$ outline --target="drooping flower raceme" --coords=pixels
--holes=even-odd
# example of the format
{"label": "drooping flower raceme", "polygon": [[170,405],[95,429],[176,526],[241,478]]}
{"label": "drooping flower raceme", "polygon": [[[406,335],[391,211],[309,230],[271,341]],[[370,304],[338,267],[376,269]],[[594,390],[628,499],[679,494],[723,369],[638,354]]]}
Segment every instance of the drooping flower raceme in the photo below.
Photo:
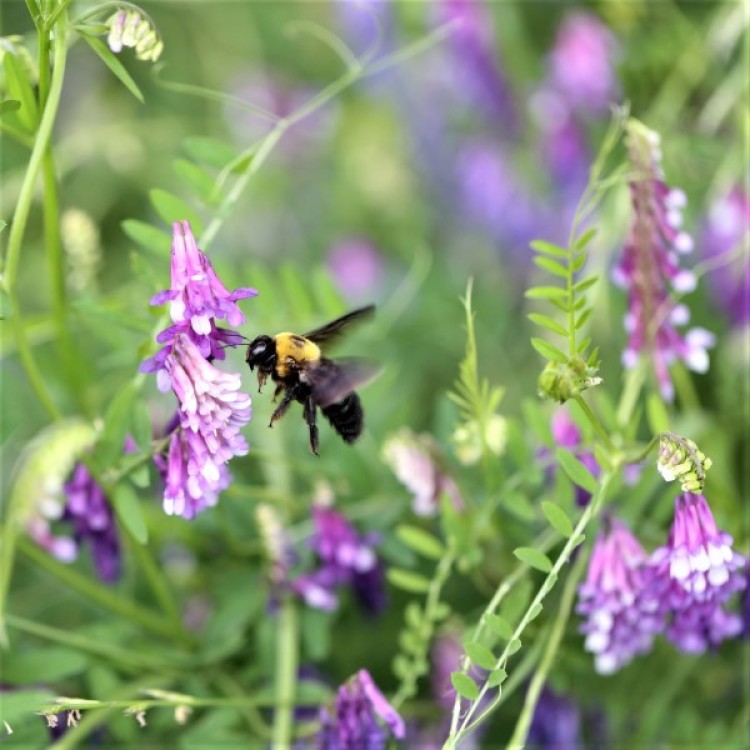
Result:
{"label": "drooping flower raceme", "polygon": [[647,555],[638,541],[623,522],[612,520],[610,530],[600,532],[592,552],[586,580],[579,588],[578,612],[586,618],[580,629],[586,636],[584,648],[594,654],[596,671],[602,674],[610,674],[624,666],[636,656],[650,650],[655,635],[663,629],[665,617],[656,591],[649,584],[654,571],[647,564]]}
{"label": "drooping flower raceme", "polygon": [[724,639],[738,635],[742,630],[742,618],[725,610],[724,605],[732,595],[744,589],[748,582],[743,571],[747,564],[746,559],[732,549],[732,536],[718,529],[706,499],[701,495],[686,493],[675,499],[675,516],[667,545],[659,548],[651,555],[650,566],[653,572],[651,583],[652,593],[663,601],[671,616],[666,635],[680,650],[699,653],[717,645]]}
{"label": "drooping flower raceme", "polygon": [[620,263],[613,271],[613,280],[628,290],[628,312],[624,321],[629,338],[623,357],[623,364],[629,368],[636,364],[641,353],[651,357],[662,396],[667,400],[672,400],[674,393],[668,366],[676,360],[683,360],[689,368],[697,372],[706,372],[709,365],[707,350],[714,342],[714,336],[702,328],[693,328],[683,335],[676,329],[689,321],[689,309],[684,305],[675,303],[670,295],[672,291],[679,293],[692,291],[696,284],[695,275],[679,267],[679,255],[689,253],[694,245],[690,236],[681,229],[683,208],[686,201],[684,192],[669,187],[665,182],[661,166],[660,140],[658,134],[631,118],[627,128],[627,148],[634,173],[630,186],[633,215],[630,231]]}
{"label": "drooping flower raceme", "polygon": [[169,289],[160,292],[151,299],[152,306],[170,303],[170,316],[174,324],[163,330],[157,337],[158,342],[165,345],[157,354],[141,365],[141,372],[157,372],[157,383],[161,390],[169,391],[171,383],[165,371],[165,362],[171,351],[174,340],[179,334],[186,334],[198,348],[203,358],[221,360],[225,358],[224,347],[238,345],[243,342],[243,337],[229,330],[216,326],[216,319],[226,320],[230,326],[239,326],[245,322],[245,317],[235,302],[257,295],[257,290],[247,287],[239,288],[231,292],[219,280],[208,257],[198,248],[188,221],[174,222],[171,255],[171,284]]}
{"label": "drooping flower raceme", "polygon": [[226,464],[233,456],[247,454],[248,444],[238,430],[251,419],[251,401],[249,395],[240,391],[241,384],[239,374],[222,372],[206,360],[188,335],[180,332],[173,341],[171,353],[165,360],[165,369],[179,403],[179,428],[173,434],[166,463],[161,465],[165,473],[164,507],[166,512],[191,518],[206,507],[216,504],[219,492],[228,486],[229,476]]}
{"label": "drooping flower raceme", "polygon": [[311,510],[316,531],[310,543],[319,561],[319,566],[315,571],[299,576],[293,584],[295,590],[309,606],[324,610],[334,610],[338,605],[338,589],[347,586],[351,587],[362,608],[372,614],[378,614],[386,606],[386,596],[383,566],[374,549],[378,539],[373,535],[360,535],[343,514],[333,508],[316,505]]}
{"label": "drooping flower raceme", "polygon": [[390,733],[395,739],[404,739],[405,727],[403,720],[382,694],[366,670],[361,669],[339,688],[333,706],[321,709],[321,727],[317,740],[316,747],[320,750],[384,750]]}
{"label": "drooping flower raceme", "polygon": [[119,53],[125,47],[134,48],[138,60],[156,62],[161,55],[164,46],[154,26],[135,9],[122,9],[113,14],[105,23],[108,29],[108,45],[112,52]]}

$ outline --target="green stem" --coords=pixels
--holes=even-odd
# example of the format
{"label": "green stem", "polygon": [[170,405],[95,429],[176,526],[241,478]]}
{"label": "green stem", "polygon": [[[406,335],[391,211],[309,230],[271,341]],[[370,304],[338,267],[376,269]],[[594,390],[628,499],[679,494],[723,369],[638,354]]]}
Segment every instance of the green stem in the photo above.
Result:
{"label": "green stem", "polygon": [[147,631],[170,640],[182,636],[175,633],[172,625],[161,617],[141,607],[120,593],[106,588],[88,577],[81,575],[72,568],[57,561],[46,552],[29,540],[19,537],[17,541],[19,550],[34,563],[70,588],[81,594],[92,602],[114,614],[141,627]]}
{"label": "green stem", "polygon": [[67,52],[66,43],[66,30],[67,20],[63,14],[58,20],[55,29],[54,62],[48,94],[25,175],[22,184],[11,224],[5,262],[3,283],[10,302],[12,319],[11,324],[22,365],[36,395],[51,418],[59,419],[61,415],[45,384],[27,341],[16,288],[16,281],[21,251],[37,178],[50,142],[61,97]]}
{"label": "green stem", "polygon": [[578,394],[575,399],[588,419],[594,430],[606,448],[611,456],[616,450],[612,441],[599,419],[582,396]]}
{"label": "green stem", "polygon": [[578,584],[584,572],[588,555],[582,553],[577,557],[564,588],[559,607],[552,629],[546,641],[545,650],[538,668],[534,674],[527,690],[522,711],[517,720],[515,728],[507,747],[514,750],[524,748],[530,725],[540,694],[560,645],[570,615]]}
{"label": "green stem", "polygon": [[642,389],[646,379],[647,365],[645,358],[641,357],[636,367],[628,371],[625,378],[625,384],[617,410],[617,423],[621,430],[626,429],[637,404]]}
{"label": "green stem", "polygon": [[681,403],[687,411],[699,411],[701,407],[700,400],[691,377],[687,369],[684,364],[677,362],[671,369],[671,373],[678,397]]}
{"label": "green stem", "polygon": [[298,627],[296,606],[292,596],[287,595],[282,602],[279,614],[277,649],[276,660],[277,664],[276,675],[276,694],[272,741],[272,746],[278,750],[285,750],[291,746],[293,726],[293,708],[297,678],[298,642]]}

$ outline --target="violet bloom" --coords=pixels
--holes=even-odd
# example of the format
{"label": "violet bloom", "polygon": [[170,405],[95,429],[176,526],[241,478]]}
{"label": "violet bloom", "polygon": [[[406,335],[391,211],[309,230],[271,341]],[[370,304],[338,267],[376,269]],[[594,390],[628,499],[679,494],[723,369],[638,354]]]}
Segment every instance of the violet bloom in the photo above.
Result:
{"label": "violet bloom", "polygon": [[709,276],[709,282],[714,294],[715,300],[735,327],[750,327],[750,264],[747,253],[737,252],[745,244],[746,249],[750,230],[750,195],[741,188],[736,187],[724,195],[710,207],[703,229],[701,246],[704,256],[712,262],[724,262],[721,266],[715,269]]}
{"label": "violet bloom", "polygon": [[699,372],[707,372],[709,365],[707,350],[714,342],[714,335],[701,328],[693,328],[683,336],[675,328],[689,322],[689,310],[685,305],[675,304],[670,295],[671,290],[678,293],[692,291],[696,285],[695,275],[679,267],[679,254],[689,253],[694,245],[690,236],[680,229],[686,197],[682,191],[669,188],[663,178],[658,134],[631,118],[627,128],[627,144],[634,175],[630,185],[633,219],[622,259],[613,272],[613,280],[628,290],[628,312],[625,319],[625,327],[629,337],[623,357],[624,366],[630,368],[636,365],[641,354],[650,357],[663,398],[669,401],[675,396],[668,366],[676,360],[683,360],[690,369]]}
{"label": "violet bloom", "polygon": [[389,735],[397,739],[403,739],[405,734],[404,721],[379,690],[366,670],[361,669],[339,688],[333,707],[321,709],[321,726],[316,746],[320,750],[384,750],[387,744]]}
{"label": "violet bloom", "polygon": [[717,645],[724,639],[738,635],[742,630],[742,620],[739,615],[728,613],[722,607],[732,595],[744,589],[748,583],[743,571],[747,563],[744,557],[732,549],[732,536],[718,529],[707,502],[702,495],[684,493],[675,499],[675,516],[667,545],[658,549],[652,554],[650,562],[654,575],[652,590],[668,607],[672,618],[667,631],[668,638],[681,650],[698,653]]}
{"label": "violet bloom", "polygon": [[529,729],[527,740],[527,745],[535,750],[577,750],[583,746],[581,734],[581,716],[579,708],[569,699],[562,695],[557,694],[545,687],[540,694]]}
{"label": "violet bloom", "polygon": [[226,464],[233,456],[247,454],[248,445],[238,430],[251,419],[251,401],[249,396],[241,391],[240,375],[220,371],[204,358],[196,345],[188,334],[180,333],[174,340],[171,352],[164,364],[171,386],[180,402],[179,411],[180,426],[173,434],[166,462],[161,459],[161,467],[165,474],[164,508],[166,513],[192,518],[206,507],[216,504],[219,492],[228,486],[229,476]]}
{"label": "violet bloom", "polygon": [[383,259],[371,242],[358,238],[350,238],[337,243],[329,252],[326,259],[327,266],[339,291],[349,300],[359,300],[372,297],[382,282],[383,274]]}
{"label": "violet bloom", "polygon": [[549,61],[549,86],[559,91],[573,108],[597,114],[605,113],[611,103],[619,99],[619,90],[613,65],[618,53],[616,41],[605,25],[593,14],[577,11],[566,15],[557,33]]}
{"label": "violet bloom", "polygon": [[345,586],[351,587],[357,599],[364,610],[372,614],[379,614],[386,605],[385,586],[382,563],[378,558],[374,549],[377,539],[374,535],[360,535],[343,514],[329,507],[313,506],[312,513],[315,530],[311,543],[319,561],[319,567],[314,572],[299,576],[294,583],[294,589],[310,607],[326,610],[334,610],[338,605],[338,589]]}
{"label": "violet bloom", "polygon": [[637,655],[649,651],[655,635],[663,630],[664,618],[658,597],[650,585],[652,570],[647,564],[647,556],[641,545],[623,522],[613,520],[608,531],[599,532],[591,557],[586,580],[579,588],[579,598],[576,610],[586,618],[580,629],[586,636],[584,648],[594,654],[596,671],[601,674],[611,674],[627,664]]}
{"label": "violet bloom", "polygon": [[256,296],[257,290],[250,288],[240,288],[230,293],[218,278],[209,259],[197,246],[188,221],[174,222],[171,255],[171,287],[155,295],[151,301],[152,306],[170,303],[170,316],[174,324],[163,331],[157,336],[157,341],[165,345],[155,356],[143,362],[140,368],[142,372],[156,372],[159,388],[165,392],[171,385],[165,369],[165,364],[177,336],[184,335],[190,339],[205,359],[225,359],[224,346],[234,346],[243,343],[243,337],[231,331],[216,326],[215,319],[225,319],[229,325],[238,326],[245,322],[245,317],[236,304],[238,300]]}
{"label": "violet bloom", "polygon": [[119,535],[111,506],[103,490],[83,463],[78,463],[64,488],[67,500],[61,521],[72,523],[74,529],[73,536],[78,545],[89,544],[95,568],[100,579],[107,583],[113,583],[118,580],[121,570],[121,556]]}

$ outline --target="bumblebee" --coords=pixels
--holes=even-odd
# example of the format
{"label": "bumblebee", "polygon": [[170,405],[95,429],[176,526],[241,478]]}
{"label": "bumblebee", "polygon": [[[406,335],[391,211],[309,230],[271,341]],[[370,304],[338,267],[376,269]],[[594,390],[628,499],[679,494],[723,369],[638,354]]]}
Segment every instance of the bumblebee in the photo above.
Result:
{"label": "bumblebee", "polygon": [[274,401],[283,393],[282,399],[271,416],[270,427],[286,413],[292,402],[296,401],[303,405],[303,417],[308,426],[311,451],[317,456],[319,444],[317,417],[318,408],[345,442],[352,443],[361,435],[364,423],[364,414],[359,397],[355,390],[373,378],[379,369],[365,360],[357,358],[332,360],[323,356],[321,347],[340,337],[351,325],[372,316],[375,306],[367,306],[353,311],[303,335],[283,331],[275,336],[259,335],[247,346],[246,361],[252,372],[257,366],[259,392],[269,376],[276,384]]}

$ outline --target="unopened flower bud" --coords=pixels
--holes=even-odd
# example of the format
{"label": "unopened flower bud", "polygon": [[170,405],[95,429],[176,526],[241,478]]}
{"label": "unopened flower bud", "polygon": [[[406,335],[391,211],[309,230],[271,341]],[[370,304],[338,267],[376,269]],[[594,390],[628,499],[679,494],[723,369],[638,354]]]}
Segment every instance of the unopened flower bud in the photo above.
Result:
{"label": "unopened flower bud", "polygon": [[136,58],[140,60],[156,62],[163,51],[163,44],[156,30],[148,19],[142,17],[140,13],[132,9],[128,10],[119,10],[105,22],[109,30],[107,42],[109,47],[113,52],[118,53],[125,47],[135,48]]}
{"label": "unopened flower bud", "polygon": [[601,378],[596,375],[598,368],[587,365],[585,361],[579,358],[573,358],[566,363],[554,362],[549,362],[540,375],[538,381],[539,397],[553,399],[561,404],[579,395],[585,390],[602,382]]}
{"label": "unopened flower bud", "polygon": [[661,434],[657,466],[658,470],[667,483],[679,479],[683,492],[700,493],[703,489],[705,481],[705,473],[712,466],[712,461],[701,452],[693,441],[672,433],[667,432]]}

